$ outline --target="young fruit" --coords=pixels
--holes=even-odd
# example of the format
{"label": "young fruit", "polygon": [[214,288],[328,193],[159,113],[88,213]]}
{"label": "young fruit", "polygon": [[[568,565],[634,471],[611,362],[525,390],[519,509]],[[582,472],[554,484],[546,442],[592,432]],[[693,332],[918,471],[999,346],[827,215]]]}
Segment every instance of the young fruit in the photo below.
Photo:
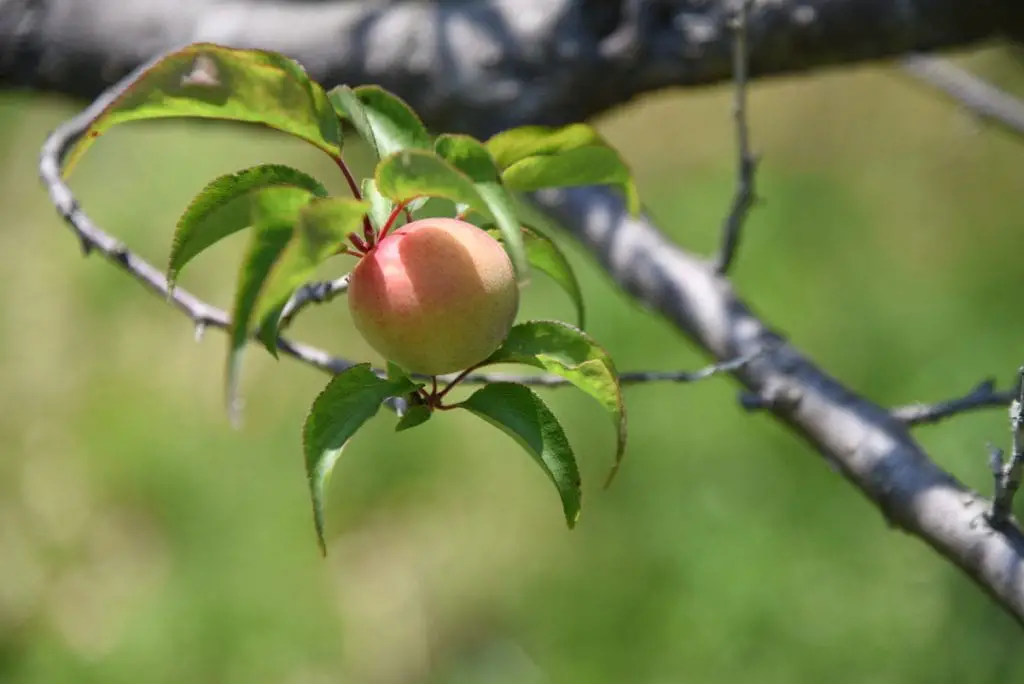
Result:
{"label": "young fruit", "polygon": [[519,292],[512,264],[500,243],[478,227],[460,220],[448,218],[428,218],[412,222],[389,234],[361,259],[351,275],[348,299],[355,326],[376,351],[412,372],[437,375],[463,370],[487,358],[506,338],[518,310]]}

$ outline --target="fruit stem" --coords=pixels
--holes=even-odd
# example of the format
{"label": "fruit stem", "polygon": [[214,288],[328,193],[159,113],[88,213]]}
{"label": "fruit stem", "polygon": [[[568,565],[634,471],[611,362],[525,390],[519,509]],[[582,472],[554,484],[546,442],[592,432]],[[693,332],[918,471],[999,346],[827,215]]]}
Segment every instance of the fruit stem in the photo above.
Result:
{"label": "fruit stem", "polygon": [[[361,191],[356,180],[348,166],[340,155],[333,158],[345,178],[354,199],[361,201],[363,199]],[[365,238],[371,246],[374,242],[375,231],[370,221],[368,216],[363,216],[363,229]]]}
{"label": "fruit stem", "polygon": [[435,379],[435,390],[433,394],[438,403],[438,408],[440,408],[440,401],[461,381],[472,372],[481,366],[484,362],[481,362],[470,367],[462,371],[443,389],[439,392],[436,391],[436,376]]}
{"label": "fruit stem", "polygon": [[364,216],[363,237],[367,244],[372,248],[376,241],[376,233],[368,218]]}
{"label": "fruit stem", "polygon": [[359,186],[351,172],[351,171],[341,156],[334,157],[335,161],[345,178],[352,194],[356,200],[363,200]]}
{"label": "fruit stem", "polygon": [[410,200],[406,200],[397,204],[392,210],[382,228],[378,236],[378,242],[386,237],[396,222],[401,213],[405,210],[408,217],[411,218],[411,213],[406,210],[406,206]]}
{"label": "fruit stem", "polygon": [[364,255],[368,252],[370,248],[356,232],[352,232],[348,236],[353,245],[360,255]]}

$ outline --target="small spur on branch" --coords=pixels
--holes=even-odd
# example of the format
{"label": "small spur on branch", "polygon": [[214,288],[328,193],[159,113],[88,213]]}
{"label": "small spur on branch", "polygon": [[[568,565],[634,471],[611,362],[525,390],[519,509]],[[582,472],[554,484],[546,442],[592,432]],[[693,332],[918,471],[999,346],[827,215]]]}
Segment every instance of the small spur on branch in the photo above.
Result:
{"label": "small spur on branch", "polygon": [[1005,459],[1002,449],[990,447],[990,462],[994,478],[994,494],[989,520],[993,526],[1000,526],[1011,517],[1014,497],[1020,487],[1024,468],[1024,367],[1020,367],[1018,375],[1017,395],[1010,403],[1009,413],[1012,441],[1011,453],[1009,459]]}

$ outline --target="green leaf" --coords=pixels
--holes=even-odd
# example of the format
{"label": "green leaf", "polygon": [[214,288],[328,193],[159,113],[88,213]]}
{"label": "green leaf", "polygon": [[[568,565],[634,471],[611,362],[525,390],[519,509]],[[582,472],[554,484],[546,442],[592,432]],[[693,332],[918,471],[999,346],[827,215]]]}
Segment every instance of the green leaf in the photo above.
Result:
{"label": "green leaf", "polygon": [[444,159],[470,178],[492,215],[505,240],[506,247],[520,280],[524,280],[528,272],[528,263],[523,242],[520,223],[513,198],[502,183],[499,169],[484,145],[470,136],[446,134],[438,137],[435,143],[435,151]]}
{"label": "green leaf", "polygon": [[487,385],[456,406],[468,410],[503,431],[511,437],[532,456],[558,490],[566,520],[570,529],[574,527],[579,515],[581,503],[581,479],[571,447],[563,430],[553,414],[539,397],[528,387],[514,383],[500,382]]}
{"label": "green leaf", "polygon": [[509,189],[526,192],[551,187],[563,187],[597,185],[614,185],[620,187],[625,195],[629,210],[634,216],[640,213],[640,202],[638,192],[630,170],[619,154],[591,127],[585,124],[574,124],[559,128],[527,126],[500,132],[484,143],[501,170],[504,183]]}
{"label": "green leaf", "polygon": [[565,151],[590,146],[603,146],[607,144],[594,128],[586,124],[576,123],[559,128],[540,126],[525,126],[509,129],[496,134],[486,141],[485,145],[500,167],[504,169],[518,161],[533,156],[549,156]]}
{"label": "green leaf", "polygon": [[218,119],[259,124],[296,136],[318,147],[335,158],[339,158],[342,142],[340,122],[323,89],[308,77],[300,65],[283,55],[271,51],[230,48],[209,43],[196,43],[164,56],[142,68],[135,82],[123,93],[115,98],[66,155],[64,172],[66,176],[97,137],[116,124],[149,119],[184,118]]}
{"label": "green leaf", "polygon": [[288,186],[308,190],[313,196],[326,197],[328,192],[321,183],[314,178],[294,168],[275,164],[268,164],[252,167],[236,173],[223,175],[209,183],[194,198],[180,218],[175,229],[167,273],[169,284],[173,288],[181,270],[192,258],[222,239],[249,226],[251,215],[249,204],[250,194],[269,187]]}
{"label": "green leaf", "polygon": [[322,552],[326,555],[323,509],[325,491],[332,470],[343,448],[362,425],[377,414],[383,401],[390,396],[396,396],[413,390],[414,386],[409,380],[388,380],[379,378],[368,364],[358,364],[336,375],[314,401],[303,427],[303,444],[307,474],[311,495],[316,534]]}
{"label": "green leaf", "polygon": [[414,111],[400,98],[379,86],[367,85],[352,88],[342,85],[329,91],[328,96],[339,115],[351,122],[357,132],[376,152],[380,159],[400,150],[410,148],[430,149],[430,135]]}
{"label": "green leaf", "polygon": [[513,189],[526,192],[547,188],[598,185],[620,185],[626,196],[627,205],[631,214],[638,215],[640,211],[639,195],[629,169],[624,165],[617,152],[609,148],[599,147],[586,147],[562,152],[556,155],[529,157],[513,164],[504,171],[502,177],[507,186]]}
{"label": "green leaf", "polygon": [[[576,309],[579,329],[585,329],[585,308],[582,292],[570,263],[556,243],[546,236],[523,225],[521,231],[527,259],[531,267],[549,276],[569,295]],[[497,239],[502,240],[503,236],[497,228],[487,227],[487,231]]]}
{"label": "green leaf", "polygon": [[312,279],[317,268],[334,255],[349,233],[358,230],[370,206],[367,202],[346,198],[315,198],[302,207],[298,214],[292,239],[278,260],[264,285],[255,319],[259,322],[259,338],[270,353],[277,357],[277,341],[280,315],[291,296],[297,289]]}
{"label": "green leaf", "polygon": [[387,377],[392,380],[409,378],[409,374],[407,370],[402,367],[394,361],[388,360],[386,363]]}
{"label": "green leaf", "polygon": [[411,404],[396,426],[395,431],[399,432],[416,427],[426,422],[433,414],[432,408],[424,404]]}
{"label": "green leaf", "polygon": [[394,204],[382,195],[381,195],[373,178],[368,178],[363,180],[362,184],[362,192],[363,196],[370,204],[369,216],[374,226],[379,229],[384,225],[389,217]]}
{"label": "green leaf", "polygon": [[612,416],[617,432],[617,446],[614,464],[606,482],[611,482],[618,470],[625,452],[627,433],[626,413],[617,371],[611,358],[603,348],[581,330],[560,321],[530,321],[513,326],[504,344],[481,365],[512,363],[528,365],[562,377],[600,403]]}
{"label": "green leaf", "polygon": [[254,196],[252,206],[252,221],[254,229],[240,268],[232,312],[227,363],[225,377],[225,389],[228,412],[234,422],[237,418],[237,389],[243,351],[249,339],[251,321],[265,283],[280,257],[291,241],[300,208],[314,197],[309,190],[289,187],[265,189]]}
{"label": "green leaf", "polygon": [[379,162],[374,175],[377,186],[382,195],[396,202],[406,202],[419,197],[435,197],[469,205],[480,211],[493,220],[486,204],[475,188],[471,179],[432,151],[404,150],[390,155]]}
{"label": "green leaf", "polygon": [[409,211],[416,211],[423,206],[428,198],[444,199],[470,207],[492,222],[497,222],[487,203],[478,191],[470,178],[432,151],[418,150],[404,150],[392,154],[381,161],[375,171],[375,180],[380,193],[393,201],[404,203]]}

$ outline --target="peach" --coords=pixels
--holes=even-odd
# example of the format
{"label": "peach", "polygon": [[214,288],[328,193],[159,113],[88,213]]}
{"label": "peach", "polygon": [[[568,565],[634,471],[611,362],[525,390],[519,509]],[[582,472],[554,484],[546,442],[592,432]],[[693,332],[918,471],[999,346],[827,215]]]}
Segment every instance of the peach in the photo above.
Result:
{"label": "peach", "polygon": [[453,218],[428,218],[414,221],[386,236],[358,262],[351,276],[348,294],[349,307],[356,327],[374,350],[412,372],[437,376],[465,369],[487,358],[506,338],[519,308],[519,291],[512,264],[500,243],[480,228]]}

